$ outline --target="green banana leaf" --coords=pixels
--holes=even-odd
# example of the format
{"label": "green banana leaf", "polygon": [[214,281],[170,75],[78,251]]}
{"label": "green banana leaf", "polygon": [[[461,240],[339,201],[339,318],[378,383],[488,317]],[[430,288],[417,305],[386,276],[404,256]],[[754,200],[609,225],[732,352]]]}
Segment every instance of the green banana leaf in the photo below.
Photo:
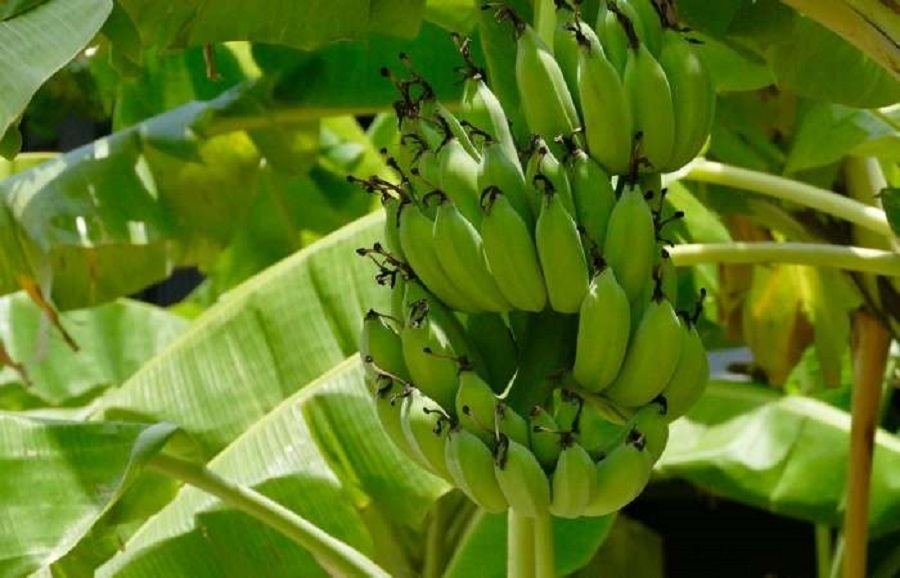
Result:
{"label": "green banana leaf", "polygon": [[[0,138],[11,128],[41,84],[70,60],[87,44],[100,28],[112,8],[112,0],[50,0],[37,5],[32,3],[29,10],[23,10],[0,22],[0,46],[4,46],[4,54],[0,64]],[[16,5],[0,9],[16,9]]]}
{"label": "green banana leaf", "polygon": [[0,410],[20,410],[49,407],[70,406],[75,411],[109,387],[119,385],[184,330],[188,325],[188,321],[163,309],[128,300],[106,304],[92,309],[67,312],[61,315],[61,322],[80,349],[74,352],[64,341],[43,314],[24,293],[0,297],[0,338],[12,359],[23,366],[23,374],[8,368],[0,369]]}
{"label": "green banana leaf", "polygon": [[[659,474],[684,478],[700,487],[733,500],[815,523],[839,526],[841,519],[849,456],[850,414],[815,399],[797,395],[781,395],[764,386],[713,380],[702,400],[686,415],[672,424],[669,444],[657,466]],[[880,429],[877,434],[871,490],[870,524],[874,535],[900,528],[900,438]]]}
{"label": "green banana leaf", "polygon": [[177,430],[169,424],[84,423],[48,420],[0,412],[0,458],[3,474],[0,478],[0,566],[0,576],[7,578],[22,577],[49,564],[70,550],[90,529],[137,477],[143,465],[165,445]]}

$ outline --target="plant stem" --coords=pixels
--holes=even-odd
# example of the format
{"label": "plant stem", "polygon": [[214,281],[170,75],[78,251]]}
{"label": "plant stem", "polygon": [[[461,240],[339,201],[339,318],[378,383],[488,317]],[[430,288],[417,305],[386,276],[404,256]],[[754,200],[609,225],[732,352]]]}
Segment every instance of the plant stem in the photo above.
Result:
{"label": "plant stem", "polygon": [[285,536],[306,550],[332,575],[352,577],[390,578],[389,574],[357,550],[332,536],[287,508],[250,488],[228,481],[201,465],[159,453],[148,463],[149,467],[168,476],[196,487],[219,498],[225,503],[249,515]]}
{"label": "plant stem", "polygon": [[892,276],[900,276],[900,255],[889,251],[859,247],[811,243],[783,242],[735,242],[731,243],[687,244],[667,248],[676,266],[687,266],[703,263],[730,263],[734,264],[773,263],[788,263],[836,268]]}
{"label": "plant stem", "polygon": [[793,180],[765,173],[732,166],[703,159],[698,159],[686,168],[683,179],[728,186],[777,198],[812,208],[831,215],[857,224],[891,239],[895,236],[891,229],[884,211],[848,198],[831,191]]}
{"label": "plant stem", "polygon": [[508,540],[507,563],[507,578],[535,578],[535,557],[534,548],[535,542],[534,519],[520,515],[511,508],[508,512]]}
{"label": "plant stem", "polygon": [[855,318],[854,377],[851,412],[850,459],[847,489],[847,502],[844,521],[844,536],[845,544],[843,565],[844,569],[843,578],[864,578],[866,574],[868,535],[868,521],[870,494],[870,483],[874,446],[874,440],[877,423],[882,384],[891,340],[890,334],[877,318],[865,311],[861,311]]}
{"label": "plant stem", "polygon": [[552,517],[548,514],[534,519],[534,534],[535,578],[555,578],[555,559]]}
{"label": "plant stem", "polygon": [[814,527],[815,535],[816,565],[817,569],[816,578],[829,578],[831,570],[832,559],[831,528],[823,524],[817,524]]}
{"label": "plant stem", "polygon": [[818,22],[844,38],[871,57],[896,78],[900,81],[900,29],[895,6],[887,2],[875,0],[781,0],[786,4]]}

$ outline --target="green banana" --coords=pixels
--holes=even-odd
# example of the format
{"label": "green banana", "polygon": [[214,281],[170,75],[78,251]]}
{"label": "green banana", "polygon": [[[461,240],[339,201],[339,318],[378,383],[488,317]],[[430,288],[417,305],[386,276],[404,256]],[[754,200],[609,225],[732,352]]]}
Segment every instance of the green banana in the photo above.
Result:
{"label": "green banana", "polygon": [[509,438],[501,433],[494,453],[495,459],[494,467],[497,481],[511,508],[520,515],[528,517],[541,517],[547,514],[551,501],[549,481],[535,456],[527,447]]}
{"label": "green banana", "polygon": [[659,56],[661,50],[663,39],[663,25],[659,13],[655,7],[652,0],[618,0],[620,4],[624,9],[627,4],[636,16],[638,21],[640,39],[647,45],[650,52],[655,56]]}
{"label": "green banana", "polygon": [[413,383],[446,410],[451,410],[459,384],[456,356],[463,354],[455,351],[446,333],[438,324],[431,321],[428,302],[424,300],[413,302],[406,324],[400,333],[404,359]]}
{"label": "green banana", "polygon": [[517,365],[518,349],[510,329],[499,314],[489,313],[469,315],[466,321],[466,330],[470,343],[481,355],[486,367],[487,380],[495,393],[502,393],[515,373]]}
{"label": "green banana", "polygon": [[410,376],[404,360],[402,344],[400,336],[389,324],[385,322],[385,317],[373,310],[369,310],[364,317],[363,328],[360,339],[359,349],[360,355],[366,369],[367,375],[373,376],[379,373],[385,373],[399,378],[404,381],[410,381]]}
{"label": "green banana", "polygon": [[[484,80],[482,71],[478,70],[475,74],[470,74],[463,86],[460,117],[477,128],[488,133],[499,146],[508,159],[517,159],[518,155],[513,137],[510,130],[507,116],[497,96],[493,93]],[[485,155],[482,149],[482,157]]]}
{"label": "green banana", "polygon": [[542,311],[547,303],[547,294],[539,260],[531,233],[526,224],[499,189],[487,189],[482,201],[486,215],[483,219],[481,229],[484,253],[488,267],[504,297],[514,308],[527,311]]}
{"label": "green banana", "polygon": [[568,166],[569,172],[569,177],[572,187],[577,216],[577,221],[590,241],[589,246],[594,246],[598,249],[602,250],[605,239],[609,218],[616,203],[616,197],[608,175],[597,163],[582,150],[577,148],[573,151],[571,161]]}
{"label": "green banana", "polygon": [[445,431],[448,421],[438,404],[418,390],[412,389],[403,399],[400,412],[401,418],[401,425],[408,444],[419,457],[420,463],[424,464],[434,473],[447,480],[451,479],[445,457]]}
{"label": "green banana", "polygon": [[615,274],[611,268],[607,267],[595,276],[581,305],[573,376],[587,391],[598,392],[610,385],[618,374],[627,350],[631,325],[628,297],[617,281]]}
{"label": "green banana", "polygon": [[676,269],[668,252],[664,249],[660,251],[660,257],[657,267],[663,294],[671,303],[678,304],[678,281]]}
{"label": "green banana", "polygon": [[[603,48],[607,59],[614,67],[619,77],[623,75],[627,58],[629,39],[615,12],[609,9],[605,3],[601,1],[596,24],[595,30]],[[629,142],[631,137],[629,133]]]}
{"label": "green banana", "polygon": [[643,436],[637,436],[616,447],[611,453],[597,463],[596,470],[596,486],[590,502],[583,512],[584,516],[603,516],[618,511],[633,501],[643,490],[650,478],[653,462],[649,453],[644,450]]}
{"label": "green banana", "polygon": [[668,30],[663,35],[660,62],[671,88],[675,125],[675,136],[673,148],[668,163],[661,168],[666,171],[674,171],[691,161],[700,151],[709,134],[714,116],[715,100],[715,92],[709,72],[690,44],[676,32]]}
{"label": "green banana", "polygon": [[613,174],[626,174],[630,169],[633,132],[632,110],[619,74],[605,53],[600,41],[589,27],[583,25],[577,32],[578,51],[577,84],[583,115],[585,137],[590,155]]}
{"label": "green banana", "polygon": [[609,219],[603,250],[603,255],[607,263],[613,270],[619,283],[628,295],[629,301],[633,302],[641,296],[651,278],[651,273],[656,254],[656,234],[652,213],[639,188],[635,186],[627,186],[613,209]]}
{"label": "green banana", "polygon": [[620,423],[616,423],[607,419],[587,403],[582,411],[579,421],[579,432],[577,438],[579,444],[583,447],[594,457],[599,458],[605,456],[621,443],[624,435],[627,431],[626,427]]}
{"label": "green banana", "polygon": [[[403,391],[394,379],[389,376],[384,375],[376,377],[373,384],[375,409],[377,416],[385,432],[397,448],[415,461],[419,462],[419,454],[412,449],[406,438],[401,421],[401,410]],[[427,467],[427,463],[420,464]]]}
{"label": "green banana", "polygon": [[552,498],[550,506],[550,511],[553,515],[564,518],[575,518],[580,517],[591,500],[596,484],[597,473],[595,465],[587,451],[577,443],[573,443],[562,449],[552,476]]}
{"label": "green banana", "polygon": [[480,438],[484,442],[490,444],[501,433],[524,445],[529,444],[528,423],[518,414],[496,396],[490,386],[473,371],[464,368],[459,374],[459,387],[454,404],[455,409],[460,425]]}
{"label": "green banana", "polygon": [[453,481],[468,497],[480,507],[495,514],[508,510],[508,504],[495,476],[493,455],[490,449],[477,437],[464,429],[457,428],[449,433],[445,451],[446,464]]}
{"label": "green banana", "polygon": [[563,1],[557,1],[557,24],[554,32],[553,45],[553,55],[559,66],[564,78],[576,109],[576,111],[581,110],[577,85],[578,44],[571,31],[573,27],[581,25],[573,8]]}
{"label": "green banana", "polygon": [[653,172],[659,172],[669,165],[675,142],[675,121],[671,89],[663,69],[644,44],[636,44],[629,50],[623,77],[624,88],[632,109],[635,135],[640,134],[639,149]]}
{"label": "green banana", "polygon": [[558,195],[550,193],[545,195],[536,225],[535,240],[541,268],[543,272],[550,304],[553,310],[564,313],[578,313],[588,288],[589,274],[584,252],[577,226],[571,215],[563,205]]}
{"label": "green banana", "polygon": [[664,450],[668,440],[669,432],[667,413],[667,402],[664,397],[660,397],[638,410],[629,423],[630,427],[643,435],[645,442],[644,450],[648,453],[654,463],[658,460]]}
{"label": "green banana", "polygon": [[562,71],[552,53],[531,26],[521,22],[517,24],[518,34],[515,68],[517,86],[521,95],[525,96],[521,102],[525,118],[531,132],[551,138],[561,134],[570,134],[580,125],[577,112]]}
{"label": "green banana", "polygon": [[685,334],[680,358],[672,376],[661,395],[666,399],[668,407],[667,419],[671,421],[684,414],[702,395],[705,390],[709,377],[709,364],[705,349],[694,324],[682,319],[682,330]]}
{"label": "green banana", "polygon": [[553,468],[562,449],[561,442],[561,433],[557,424],[552,415],[540,406],[535,406],[529,416],[530,428],[530,447],[535,456],[543,467],[549,469]]}
{"label": "green banana", "polygon": [[482,159],[478,181],[479,190],[484,191],[491,188],[496,188],[501,190],[531,231],[537,212],[537,203],[534,197],[532,188],[527,184],[523,170],[517,156],[509,157],[502,149],[500,144],[495,141],[487,141],[482,150]]}
{"label": "green banana", "polygon": [[653,299],[647,307],[636,330],[633,335],[619,373],[612,385],[603,391],[603,395],[619,405],[627,407],[637,407],[647,403],[661,393],[673,374],[680,356],[683,340],[683,334],[678,317],[670,304],[657,289]]}
{"label": "green banana", "polygon": [[[434,99],[434,112],[440,126],[440,131],[443,136],[442,144],[453,138],[457,138],[462,147],[476,162],[480,162],[480,154],[460,121],[442,104]],[[428,113],[426,109],[425,114]]]}
{"label": "green banana", "polygon": [[439,173],[440,177],[439,184],[441,189],[453,202],[465,218],[477,227],[481,219],[481,211],[479,205],[478,175],[480,166],[480,162],[476,160],[464,150],[458,139],[450,138],[437,153],[440,164]]}
{"label": "green banana", "polygon": [[553,399],[554,409],[554,418],[558,426],[560,432],[567,435],[576,435],[580,428],[580,420],[584,406],[584,401],[582,397],[567,389],[560,388],[555,391]]}
{"label": "green banana", "polygon": [[[535,136],[530,146],[532,152],[527,162],[525,176],[527,181],[545,193],[554,193],[560,196],[564,206],[570,215],[575,219],[576,211],[571,186],[564,166],[556,157],[542,138]],[[531,194],[531,198],[535,204],[535,209],[539,208],[539,198]]]}
{"label": "green banana", "polygon": [[386,249],[396,257],[401,260],[405,260],[399,233],[399,214],[401,202],[399,199],[391,195],[382,195],[382,204],[385,212],[384,233],[384,240]]}
{"label": "green banana", "polygon": [[471,222],[466,219],[449,199],[443,198],[435,216],[433,235],[436,256],[441,266],[455,285],[470,301],[478,304],[481,310],[500,312],[510,310],[511,306],[501,293],[485,262],[482,238]]}
{"label": "green banana", "polygon": [[400,205],[398,235],[404,255],[418,278],[441,300],[454,309],[467,312],[475,312],[483,310],[477,303],[464,296],[455,286],[443,269],[437,256],[433,240],[433,222],[415,205],[410,202]]}

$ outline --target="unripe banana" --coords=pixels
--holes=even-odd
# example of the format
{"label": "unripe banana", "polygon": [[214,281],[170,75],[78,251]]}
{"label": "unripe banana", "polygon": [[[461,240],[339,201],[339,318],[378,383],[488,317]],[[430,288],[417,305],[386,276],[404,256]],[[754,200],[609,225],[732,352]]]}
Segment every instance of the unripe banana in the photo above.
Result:
{"label": "unripe banana", "polygon": [[483,310],[476,302],[467,298],[458,290],[442,268],[436,253],[433,238],[433,223],[417,206],[407,203],[400,206],[398,234],[404,255],[418,278],[441,300],[454,309],[467,312],[475,312]]}
{"label": "unripe banana", "polygon": [[448,421],[442,410],[435,401],[413,388],[403,399],[401,407],[401,423],[407,442],[423,463],[434,473],[447,480],[451,480],[445,457],[445,438]]}
{"label": "unripe banana", "polygon": [[587,391],[598,392],[610,385],[618,374],[627,350],[631,326],[629,301],[625,292],[617,282],[615,274],[611,268],[607,267],[595,276],[581,305],[573,376]]}
{"label": "unripe banana", "polygon": [[678,281],[676,269],[672,260],[667,251],[662,251],[660,260],[657,266],[662,290],[663,294],[672,304],[678,304]]}
{"label": "unripe banana", "polygon": [[623,77],[624,88],[632,109],[635,134],[641,134],[639,149],[654,173],[659,172],[669,165],[675,142],[675,120],[671,90],[665,72],[644,44],[639,44],[629,50]]}
{"label": "unripe banana", "polygon": [[457,209],[454,203],[445,198],[439,207],[435,218],[433,234],[435,252],[442,267],[454,284],[469,301],[478,304],[481,310],[500,312],[510,310],[511,306],[504,298],[488,269],[484,258],[482,238],[475,228]]}
{"label": "unripe banana", "polygon": [[515,373],[517,366],[518,349],[511,332],[500,315],[491,313],[469,315],[466,321],[466,330],[470,343],[481,355],[486,367],[487,380],[495,393],[502,393]]}
{"label": "unripe banana", "polygon": [[385,322],[384,317],[373,310],[369,310],[364,318],[359,347],[360,355],[368,376],[373,377],[380,373],[386,373],[407,382],[411,379],[404,360],[403,351],[400,335],[389,325]]}
{"label": "unripe banana", "polygon": [[496,513],[505,512],[508,508],[508,503],[497,481],[494,469],[494,460],[491,450],[477,437],[464,429],[458,428],[450,432],[446,445],[446,464],[453,481],[469,498],[479,506],[489,512]]}
{"label": "unripe banana", "polygon": [[588,269],[582,244],[576,223],[556,194],[545,194],[536,226],[535,241],[541,266],[546,284],[550,304],[553,310],[564,313],[578,313],[588,288]]}
{"label": "unripe banana", "polygon": [[596,484],[597,473],[595,465],[587,451],[577,443],[573,443],[562,449],[552,476],[552,499],[550,507],[550,511],[553,515],[564,518],[575,518],[580,517],[591,500]]}
{"label": "unripe banana", "polygon": [[481,229],[485,257],[490,271],[504,297],[514,308],[527,311],[542,311],[548,301],[542,272],[532,235],[527,226],[513,207],[499,191],[488,189],[483,199],[486,215],[483,219]]}
{"label": "unripe banana", "polygon": [[464,217],[477,227],[481,219],[481,213],[479,202],[478,176],[480,164],[464,150],[458,139],[452,137],[437,153],[440,160],[440,188],[453,202]]}
{"label": "unripe banana", "polygon": [[666,418],[671,421],[684,414],[702,395],[705,390],[709,377],[709,364],[705,349],[698,333],[692,323],[682,320],[684,339],[681,355],[675,370],[671,378],[662,393],[667,402],[668,412]]}
{"label": "unripe banana", "polygon": [[524,445],[510,439],[506,435],[500,434],[495,452],[495,472],[498,483],[511,508],[520,515],[528,517],[541,517],[547,515],[550,503],[550,486],[547,477],[533,453]]}
{"label": "unripe banana", "polygon": [[637,16],[639,23],[639,31],[640,39],[647,45],[649,50],[654,56],[658,56],[661,50],[663,39],[663,27],[659,12],[655,8],[652,0],[618,0],[620,4],[624,9],[627,4]]}
{"label": "unripe banana", "polygon": [[582,411],[579,421],[579,432],[577,437],[579,444],[587,450],[592,457],[599,458],[607,455],[623,440],[627,430],[625,425],[611,421],[602,415],[590,405],[586,404]]}
{"label": "unripe banana", "polygon": [[612,173],[625,175],[630,169],[633,131],[633,124],[631,107],[620,77],[613,64],[607,57],[597,36],[586,26],[581,26],[577,33],[579,48],[578,52],[577,83],[583,113],[585,137],[590,155]]}
{"label": "unripe banana", "polygon": [[410,281],[404,275],[399,275],[394,278],[394,282],[391,288],[390,307],[391,317],[398,321],[398,327],[400,330],[405,323],[406,312],[404,304],[405,300],[406,289],[409,283],[414,282],[421,282],[419,281]]}
{"label": "unripe banana", "polygon": [[381,376],[374,379],[372,385],[374,392],[374,400],[377,417],[387,435],[398,449],[424,467],[428,467],[427,463],[421,462],[418,452],[411,447],[407,440],[403,429],[401,417],[402,394],[403,390],[399,384],[389,376]]}
{"label": "unripe banana", "polygon": [[527,421],[497,398],[490,386],[474,372],[470,370],[462,370],[459,375],[460,385],[455,400],[455,409],[460,425],[477,436],[486,443],[490,444],[501,433],[524,445],[528,444],[529,437]]}
{"label": "unripe banana", "polygon": [[579,23],[572,8],[564,2],[557,2],[557,24],[554,32],[553,47],[553,54],[561,70],[576,109],[576,111],[581,110],[577,85],[578,44],[570,29]]}
{"label": "unripe banana", "polygon": [[566,434],[574,434],[578,432],[580,428],[580,420],[584,406],[584,400],[578,395],[566,389],[559,389],[554,392],[554,418],[559,427],[559,431]]}
{"label": "unripe banana", "polygon": [[382,204],[385,212],[384,233],[384,240],[386,249],[392,254],[399,259],[406,260],[405,256],[402,250],[399,233],[399,214],[401,201],[395,197],[390,195],[382,196]]}
{"label": "unripe banana", "polygon": [[509,157],[497,141],[487,141],[483,147],[478,184],[479,190],[483,191],[490,188],[496,188],[502,191],[529,229],[533,230],[534,223],[537,213],[537,201],[532,188],[527,184],[523,170],[517,156]]}
{"label": "unripe banana", "polygon": [[612,211],[609,220],[603,251],[604,259],[613,270],[618,281],[632,302],[641,296],[646,286],[651,281],[651,273],[656,254],[656,235],[652,213],[638,186],[627,186]]}
{"label": "unripe banana", "polygon": [[[614,67],[620,79],[624,73],[628,50],[629,41],[625,31],[614,12],[608,9],[605,3],[601,1],[595,30],[604,50],[607,59]],[[630,134],[629,136],[629,151],[630,149]]]}
{"label": "unripe banana", "polygon": [[[564,166],[553,153],[544,139],[535,136],[531,144],[532,153],[527,162],[525,175],[527,181],[540,191],[546,193],[553,192],[559,196],[565,208],[574,219],[576,214],[573,196],[570,183]],[[531,194],[536,209],[540,208],[540,197]],[[540,211],[536,210],[536,214]]]}
{"label": "unripe banana", "polygon": [[715,92],[709,73],[691,45],[676,32],[667,30],[663,35],[660,63],[664,70],[671,89],[675,123],[675,138],[672,152],[668,163],[662,168],[666,171],[674,171],[691,161],[701,150],[709,134],[714,116]]}
{"label": "unripe banana", "polygon": [[643,448],[643,438],[639,437],[629,440],[615,448],[610,454],[598,462],[596,469],[596,485],[590,504],[586,507],[583,516],[603,516],[618,511],[630,503],[643,491],[649,480],[653,462],[650,455]]}
{"label": "unripe banana", "polygon": [[562,448],[561,441],[561,433],[558,425],[551,414],[539,406],[535,406],[529,416],[530,428],[530,447],[541,465],[549,471],[556,463]]}
{"label": "unripe banana", "polygon": [[568,167],[577,215],[577,221],[590,241],[588,251],[594,246],[601,251],[604,244],[609,218],[616,203],[616,197],[608,175],[598,164],[581,149],[575,149],[572,155],[572,160]]}
{"label": "unripe banana", "polygon": [[644,449],[655,463],[663,452],[668,441],[669,431],[667,413],[667,404],[664,397],[660,397],[637,411],[629,423],[630,428],[637,431],[644,437],[645,445]]}
{"label": "unripe banana", "polygon": [[[470,76],[464,83],[460,117],[479,129],[488,133],[497,144],[508,159],[517,159],[517,152],[514,140],[509,127],[509,122],[505,112],[499,100],[485,82],[480,73]],[[482,190],[484,185],[479,185]]]}
{"label": "unripe banana", "polygon": [[[445,143],[452,137],[458,139],[463,148],[476,162],[480,162],[480,155],[477,149],[472,142],[467,132],[458,119],[442,104],[436,100],[433,100],[435,115],[439,118],[439,122],[442,126],[440,131],[443,136],[441,143]],[[429,114],[427,109],[422,112]]]}
{"label": "unripe banana", "polygon": [[435,323],[431,322],[427,303],[423,300],[414,303],[406,324],[400,333],[404,359],[413,383],[446,410],[451,411],[459,384],[458,376],[458,364],[454,359],[459,354],[455,352],[446,333]]}
{"label": "unripe banana", "polygon": [[571,134],[579,125],[578,115],[561,69],[550,51],[531,26],[522,23],[519,29],[515,68],[517,85],[520,94],[524,96],[522,103],[525,118],[531,132],[539,134],[551,139],[559,134]]}
{"label": "unripe banana", "polygon": [[603,391],[604,395],[615,403],[627,407],[636,407],[646,404],[661,393],[672,376],[680,358],[683,340],[683,332],[678,318],[670,303],[658,293],[646,309],[640,322],[633,335],[619,373],[612,385]]}

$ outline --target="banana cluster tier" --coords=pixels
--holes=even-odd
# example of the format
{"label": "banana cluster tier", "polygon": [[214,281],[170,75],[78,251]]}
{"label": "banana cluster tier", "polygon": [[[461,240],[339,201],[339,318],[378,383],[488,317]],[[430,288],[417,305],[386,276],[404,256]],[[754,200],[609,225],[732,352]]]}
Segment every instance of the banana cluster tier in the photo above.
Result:
{"label": "banana cluster tier", "polygon": [[642,491],[668,439],[669,423],[689,409],[702,393],[708,378],[707,357],[696,328],[702,296],[679,296],[676,275],[666,250],[666,226],[683,215],[666,210],[660,175],[692,160],[707,139],[715,96],[702,63],[669,14],[659,12],[651,0],[617,0],[589,16],[560,2],[552,47],[510,9],[499,7],[496,14],[516,37],[516,82],[529,139],[516,143],[504,109],[484,73],[471,60],[466,42],[459,43],[467,72],[460,111],[454,115],[437,100],[429,84],[408,65],[403,76],[384,70],[401,95],[395,106],[401,135],[396,150],[386,151],[397,178],[354,179],[382,199],[386,213],[384,241],[357,251],[378,264],[377,282],[392,287],[392,309],[365,315],[360,349],[379,418],[393,442],[413,460],[457,486],[486,511],[499,512],[511,508],[526,516],[600,516],[622,509]]}

